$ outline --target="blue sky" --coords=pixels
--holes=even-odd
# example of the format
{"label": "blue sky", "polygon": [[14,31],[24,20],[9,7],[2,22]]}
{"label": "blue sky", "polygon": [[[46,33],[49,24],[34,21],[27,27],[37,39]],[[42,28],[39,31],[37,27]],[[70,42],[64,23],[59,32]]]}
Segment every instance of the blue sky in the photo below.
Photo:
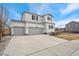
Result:
{"label": "blue sky", "polygon": [[56,27],[58,27],[62,26],[62,27],[66,24],[71,21],[79,21],[79,5],[77,2],[76,4],[72,3],[7,3],[5,4],[0,4],[1,5],[5,6],[7,9],[9,13],[9,17],[10,19],[14,19],[21,20],[22,13],[25,11],[27,11],[41,15],[43,15],[47,13],[51,13],[54,17],[54,21],[56,25]]}

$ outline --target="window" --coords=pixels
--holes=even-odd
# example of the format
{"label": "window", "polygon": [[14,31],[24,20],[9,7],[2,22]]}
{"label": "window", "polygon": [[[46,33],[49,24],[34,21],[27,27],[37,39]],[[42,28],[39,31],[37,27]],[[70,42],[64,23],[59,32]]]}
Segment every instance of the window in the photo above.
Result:
{"label": "window", "polygon": [[51,25],[49,25],[49,29],[53,29],[53,26]]}
{"label": "window", "polygon": [[50,30],[50,26],[49,24],[49,28]]}
{"label": "window", "polygon": [[38,16],[34,15],[32,15],[32,20],[37,20],[38,22]]}
{"label": "window", "polygon": [[53,29],[53,26],[51,26],[51,29]]}
{"label": "window", "polygon": [[52,20],[52,18],[51,17],[47,17],[48,20]]}
{"label": "window", "polygon": [[50,20],[49,16],[48,19],[49,20]]}
{"label": "window", "polygon": [[33,14],[32,16],[32,20],[35,20],[35,16]]}

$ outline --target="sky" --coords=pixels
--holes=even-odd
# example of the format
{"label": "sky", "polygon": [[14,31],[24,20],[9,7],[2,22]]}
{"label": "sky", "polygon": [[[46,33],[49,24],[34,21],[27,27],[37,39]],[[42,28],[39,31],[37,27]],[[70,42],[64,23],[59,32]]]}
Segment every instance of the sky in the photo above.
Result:
{"label": "sky", "polygon": [[2,4],[0,4],[1,5],[2,5],[7,8],[9,15],[9,19],[11,20],[12,19],[21,20],[22,13],[25,11],[26,11],[37,14],[42,15],[49,13],[53,15],[54,17],[55,27],[63,27],[68,23],[71,21],[78,21],[79,23],[79,4],[77,3],[5,3],[7,4],[4,3]]}

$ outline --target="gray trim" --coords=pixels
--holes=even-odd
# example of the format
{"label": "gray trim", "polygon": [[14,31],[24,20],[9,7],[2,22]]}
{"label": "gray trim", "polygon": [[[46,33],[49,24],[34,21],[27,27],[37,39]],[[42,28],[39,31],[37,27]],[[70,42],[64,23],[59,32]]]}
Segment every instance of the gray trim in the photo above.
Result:
{"label": "gray trim", "polygon": [[29,21],[19,21],[21,22],[17,21],[13,21],[12,23],[33,23],[38,24],[43,24],[43,21],[42,23],[41,22],[37,22]]}
{"label": "gray trim", "polygon": [[11,20],[11,22],[16,23],[25,23],[25,21],[17,20]]}
{"label": "gray trim", "polygon": [[55,23],[43,22],[43,23],[54,24],[55,26]]}
{"label": "gray trim", "polygon": [[13,21],[11,22],[20,23],[30,23],[41,24],[47,23],[50,24],[54,24],[55,26],[55,23],[51,23],[45,22],[38,22],[28,21],[24,22],[26,21]]}
{"label": "gray trim", "polygon": [[26,23],[32,23],[39,24],[43,24],[43,22],[36,22],[30,21],[26,21]]}
{"label": "gray trim", "polygon": [[43,17],[42,15],[34,14],[36,13],[26,12],[26,11],[21,14],[27,13],[37,15]]}
{"label": "gray trim", "polygon": [[25,12],[26,13],[37,15],[43,17],[46,15],[49,15],[53,17],[55,16],[52,16],[52,14],[48,14],[40,15],[34,13],[28,12],[26,12],[26,11],[22,13],[22,16]]}
{"label": "gray trim", "polygon": [[48,15],[53,17],[55,17],[51,15],[53,14],[46,14],[42,16]]}
{"label": "gray trim", "polygon": [[28,21],[25,23],[31,23],[42,24],[46,23],[50,24],[54,24],[55,26],[55,23],[51,23],[45,22],[38,22]]}
{"label": "gray trim", "polygon": [[79,24],[79,22],[75,21],[72,21],[67,24],[66,25],[66,26],[72,23],[76,23]]}

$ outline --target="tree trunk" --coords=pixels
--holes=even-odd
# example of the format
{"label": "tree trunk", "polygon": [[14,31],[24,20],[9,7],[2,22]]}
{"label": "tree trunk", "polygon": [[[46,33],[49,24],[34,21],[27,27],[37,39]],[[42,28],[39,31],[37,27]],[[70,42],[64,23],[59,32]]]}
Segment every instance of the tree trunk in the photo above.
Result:
{"label": "tree trunk", "polygon": [[0,40],[1,42],[2,34],[2,33],[0,33]]}
{"label": "tree trunk", "polygon": [[0,20],[0,42],[3,34],[2,33],[4,27],[2,23],[2,20]]}

